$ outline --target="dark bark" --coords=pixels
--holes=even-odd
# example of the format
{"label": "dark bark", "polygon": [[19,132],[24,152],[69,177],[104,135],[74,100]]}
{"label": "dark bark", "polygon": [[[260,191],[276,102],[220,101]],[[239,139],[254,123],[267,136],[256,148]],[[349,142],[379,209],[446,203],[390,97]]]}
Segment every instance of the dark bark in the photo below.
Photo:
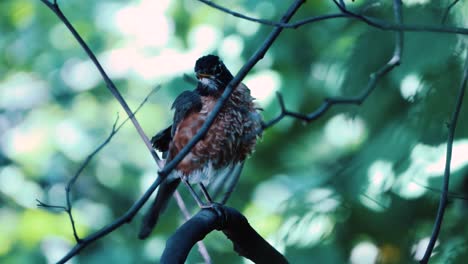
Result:
{"label": "dark bark", "polygon": [[167,264],[180,263],[184,263],[192,247],[199,241],[203,239],[206,235],[215,230],[221,231],[232,241],[234,249],[238,254],[251,260],[256,263],[288,263],[285,257],[274,248],[252,228],[245,217],[236,209],[218,204],[214,204],[212,208],[202,209],[188,221],[176,230],[176,232],[167,240],[165,249],[161,258],[161,263]]}

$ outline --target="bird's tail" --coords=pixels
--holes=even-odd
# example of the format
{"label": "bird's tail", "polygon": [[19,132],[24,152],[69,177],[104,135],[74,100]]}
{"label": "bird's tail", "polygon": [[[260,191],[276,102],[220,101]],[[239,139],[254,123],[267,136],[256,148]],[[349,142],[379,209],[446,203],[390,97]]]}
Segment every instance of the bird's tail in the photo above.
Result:
{"label": "bird's tail", "polygon": [[158,221],[159,216],[165,209],[170,199],[180,183],[180,179],[176,179],[171,181],[167,179],[167,180],[163,181],[160,186],[157,194],[155,199],[153,203],[145,215],[143,219],[142,224],[138,237],[141,239],[145,239],[149,236],[156,225]]}

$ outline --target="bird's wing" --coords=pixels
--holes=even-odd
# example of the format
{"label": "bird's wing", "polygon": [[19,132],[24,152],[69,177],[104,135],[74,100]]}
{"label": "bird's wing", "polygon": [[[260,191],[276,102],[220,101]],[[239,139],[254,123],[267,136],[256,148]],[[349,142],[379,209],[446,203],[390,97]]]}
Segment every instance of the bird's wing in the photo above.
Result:
{"label": "bird's wing", "polygon": [[192,112],[198,112],[202,107],[202,103],[200,95],[194,91],[184,91],[177,97],[172,105],[171,109],[175,110],[173,121],[173,124],[166,128],[158,132],[151,140],[152,146],[156,149],[164,153],[168,151],[170,143],[173,137],[178,124],[179,124],[182,119]]}
{"label": "bird's wing", "polygon": [[151,141],[153,148],[154,148],[162,152],[167,152],[169,148],[169,144],[172,139],[171,135],[172,125],[168,127],[167,128],[160,131],[154,136],[152,137]]}
{"label": "bird's wing", "polygon": [[174,136],[176,130],[179,123],[190,113],[195,112],[199,112],[202,108],[202,103],[201,96],[197,92],[193,91],[184,91],[177,97],[172,105],[171,109],[175,109],[172,128],[171,132],[171,136]]}

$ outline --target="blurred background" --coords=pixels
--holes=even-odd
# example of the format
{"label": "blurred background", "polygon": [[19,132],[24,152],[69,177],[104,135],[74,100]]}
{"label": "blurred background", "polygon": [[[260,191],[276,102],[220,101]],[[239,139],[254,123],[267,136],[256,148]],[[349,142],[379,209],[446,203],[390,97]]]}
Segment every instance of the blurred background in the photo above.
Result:
{"label": "blurred background", "polygon": [[[294,263],[410,263],[421,256],[431,232],[441,188],[445,159],[447,127],[456,99],[466,52],[467,37],[447,34],[407,32],[405,36],[402,64],[380,81],[377,88],[361,106],[336,106],[320,119],[309,124],[287,118],[265,132],[253,156],[247,161],[239,183],[228,204],[244,213],[254,228]],[[38,209],[36,199],[55,205],[65,205],[65,186],[89,154],[106,139],[116,118],[125,119],[125,113],[107,89],[96,69],[65,27],[40,1],[1,0],[0,9],[0,263],[55,263],[75,244],[68,216],[63,212]],[[133,110],[155,86],[161,86],[136,116],[149,138],[172,121],[171,102],[182,91],[194,88],[182,75],[193,76],[194,61],[200,56],[211,53],[218,54],[234,74],[262,43],[272,28],[230,16],[194,0],[138,0],[62,1],[58,4],[96,54]],[[372,28],[356,20],[339,18],[284,31],[266,55],[244,80],[263,109],[265,121],[275,117],[280,111],[274,92],[281,92],[289,109],[305,113],[315,110],[325,97],[357,95],[365,88],[370,74],[388,61],[392,55],[395,33]],[[132,125],[128,122],[85,169],[71,191],[78,234],[83,238],[119,217],[138,199],[156,177],[157,167]],[[454,140],[450,200],[432,263],[460,263],[468,257],[468,229],[465,223],[468,215],[468,102],[465,98]],[[174,201],[151,237],[144,242],[137,239],[141,215],[84,250],[69,263],[157,263],[168,236],[184,221]],[[404,21],[409,24],[439,25],[451,1],[405,0]],[[217,1],[243,14],[277,21],[293,1],[243,1]],[[217,231],[204,239],[214,263],[250,263],[233,252],[231,243]],[[365,10],[365,14],[393,21],[391,1],[357,1],[345,1],[351,10]],[[339,12],[332,1],[308,1],[292,20]],[[459,1],[449,13],[446,26],[468,27],[468,1]],[[189,256],[188,263],[201,263],[202,259],[195,248]],[[184,188],[179,189],[195,213],[194,203]]]}

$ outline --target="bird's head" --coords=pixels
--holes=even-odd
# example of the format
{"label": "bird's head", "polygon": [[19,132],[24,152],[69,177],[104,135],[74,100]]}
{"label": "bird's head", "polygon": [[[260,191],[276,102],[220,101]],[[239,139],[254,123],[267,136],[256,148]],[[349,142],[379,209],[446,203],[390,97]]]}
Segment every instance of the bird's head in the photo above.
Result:
{"label": "bird's head", "polygon": [[199,92],[205,95],[219,95],[223,92],[227,85],[233,78],[232,74],[230,72],[218,56],[212,55],[208,55],[202,57],[197,60],[194,68],[198,82],[198,88]]}

